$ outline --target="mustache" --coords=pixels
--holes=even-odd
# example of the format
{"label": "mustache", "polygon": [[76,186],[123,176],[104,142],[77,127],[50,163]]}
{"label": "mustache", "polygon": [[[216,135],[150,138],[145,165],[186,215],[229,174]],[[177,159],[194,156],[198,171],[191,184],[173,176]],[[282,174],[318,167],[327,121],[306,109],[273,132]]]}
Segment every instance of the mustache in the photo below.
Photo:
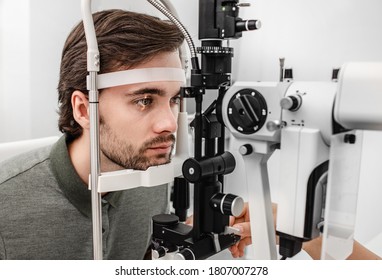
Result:
{"label": "mustache", "polygon": [[147,141],[142,145],[142,150],[146,149],[159,144],[164,143],[172,142],[173,147],[175,143],[175,136],[172,134],[168,134],[170,135],[161,135]]}

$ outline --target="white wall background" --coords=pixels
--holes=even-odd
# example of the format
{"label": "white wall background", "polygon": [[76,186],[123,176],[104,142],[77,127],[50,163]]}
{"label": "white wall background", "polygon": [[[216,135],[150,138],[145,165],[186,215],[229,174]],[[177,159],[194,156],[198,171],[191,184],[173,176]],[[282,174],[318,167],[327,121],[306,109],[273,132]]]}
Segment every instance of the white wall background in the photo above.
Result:
{"label": "white wall background", "polygon": [[[287,67],[293,67],[295,80],[306,81],[327,81],[331,79],[332,68],[341,66],[345,61],[382,61],[382,18],[379,14],[382,10],[382,0],[248,0],[253,6],[241,9],[241,17],[245,19],[258,19],[262,21],[263,26],[260,30],[244,33],[242,39],[231,42],[235,49],[233,80],[264,81],[276,81],[279,76],[279,57],[285,57]],[[28,139],[57,135],[57,91],[58,75],[61,51],[64,41],[71,28],[81,19],[80,0],[0,0],[0,143]],[[382,229],[382,225],[376,213],[382,213],[382,203],[380,203],[382,174],[379,169],[378,159],[382,158],[381,133],[367,133],[364,151],[365,162],[369,162],[364,168],[361,179],[360,209],[358,219],[358,227],[366,229],[357,233],[359,241],[371,241]],[[178,10],[181,20],[188,29],[193,38],[197,40],[197,0],[173,0],[172,2]],[[97,0],[93,2],[93,11],[109,8],[121,8],[161,15],[145,1],[129,0]],[[272,185],[277,185],[277,154],[276,159],[272,158],[270,172]]]}
{"label": "white wall background", "polygon": [[295,79],[307,81],[313,80],[324,81],[331,80],[331,68],[341,66],[344,62],[357,60],[366,61],[382,60],[382,34],[379,29],[382,23],[380,13],[382,2],[378,0],[323,0],[319,1],[289,0],[255,0],[250,8],[243,9],[242,18],[259,18],[263,24],[262,28],[255,32],[244,34],[240,49],[236,51],[238,60],[246,63],[239,63],[237,69],[238,76],[242,79],[271,80],[277,80],[279,76],[278,67],[279,57],[285,57],[287,67],[293,67]]}

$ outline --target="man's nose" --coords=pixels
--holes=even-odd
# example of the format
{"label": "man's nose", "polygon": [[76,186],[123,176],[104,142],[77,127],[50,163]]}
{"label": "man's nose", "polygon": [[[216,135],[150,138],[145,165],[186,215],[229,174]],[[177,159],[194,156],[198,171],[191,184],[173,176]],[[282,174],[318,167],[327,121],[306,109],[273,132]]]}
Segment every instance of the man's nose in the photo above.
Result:
{"label": "man's nose", "polygon": [[165,106],[161,108],[155,116],[154,123],[154,131],[159,134],[159,133],[168,132],[172,133],[176,132],[177,128],[177,122],[178,110],[175,109],[170,106]]}

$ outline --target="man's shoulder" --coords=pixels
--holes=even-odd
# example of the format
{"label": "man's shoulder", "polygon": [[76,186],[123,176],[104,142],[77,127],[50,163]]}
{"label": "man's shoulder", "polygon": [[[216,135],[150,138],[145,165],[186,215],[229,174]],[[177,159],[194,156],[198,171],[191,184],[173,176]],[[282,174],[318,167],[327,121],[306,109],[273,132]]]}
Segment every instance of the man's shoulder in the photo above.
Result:
{"label": "man's shoulder", "polygon": [[50,144],[49,146],[45,146],[16,156],[7,160],[0,162],[0,186],[11,180],[17,179],[17,177],[21,175],[31,171],[37,168],[41,168],[41,165],[49,160],[50,152],[52,147]]}

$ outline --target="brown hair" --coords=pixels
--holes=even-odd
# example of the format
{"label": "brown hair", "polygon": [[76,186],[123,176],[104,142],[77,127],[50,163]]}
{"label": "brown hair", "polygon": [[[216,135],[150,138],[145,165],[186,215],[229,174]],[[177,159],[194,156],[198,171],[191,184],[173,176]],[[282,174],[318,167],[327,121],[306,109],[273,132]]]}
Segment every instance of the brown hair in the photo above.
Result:
{"label": "brown hair", "polygon": [[[184,36],[175,25],[167,21],[148,15],[132,12],[120,10],[108,10],[95,13],[93,16],[100,56],[100,73],[109,72],[128,69],[144,62],[148,61],[158,54],[177,50],[183,42]],[[59,120],[58,122],[59,130],[64,133],[72,139],[79,137],[82,133],[82,127],[74,121],[71,100],[72,93],[76,90],[80,90],[87,95],[86,83],[87,69],[87,46],[82,21],[71,32],[68,37],[63,48],[60,71],[60,77],[58,86],[59,102]]]}

